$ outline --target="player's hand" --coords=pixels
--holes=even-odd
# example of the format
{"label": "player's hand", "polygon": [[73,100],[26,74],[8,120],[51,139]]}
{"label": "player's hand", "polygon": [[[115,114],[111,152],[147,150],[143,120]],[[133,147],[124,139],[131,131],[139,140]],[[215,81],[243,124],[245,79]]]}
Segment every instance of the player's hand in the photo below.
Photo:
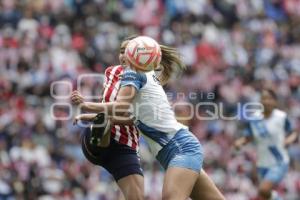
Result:
{"label": "player's hand", "polygon": [[234,142],[232,146],[234,149],[235,150],[237,151],[240,150],[240,144],[238,140]]}
{"label": "player's hand", "polygon": [[71,101],[73,104],[78,105],[84,102],[84,99],[82,95],[76,90],[74,90],[71,95]]}
{"label": "player's hand", "polygon": [[78,115],[74,118],[73,123],[73,125],[76,125],[80,119],[80,115]]}
{"label": "player's hand", "polygon": [[81,121],[90,121],[90,122],[94,120],[94,118],[98,115],[94,113],[86,113],[84,114],[80,114],[75,117],[73,123],[74,125],[78,123],[79,119]]}

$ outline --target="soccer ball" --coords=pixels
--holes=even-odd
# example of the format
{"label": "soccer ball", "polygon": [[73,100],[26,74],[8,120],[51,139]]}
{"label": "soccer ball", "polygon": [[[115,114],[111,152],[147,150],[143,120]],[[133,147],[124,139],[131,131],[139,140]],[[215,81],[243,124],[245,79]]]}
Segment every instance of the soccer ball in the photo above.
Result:
{"label": "soccer ball", "polygon": [[125,50],[125,56],[130,65],[134,68],[143,71],[150,71],[155,69],[159,66],[161,59],[161,54],[162,56],[160,45],[153,39],[149,37],[145,36],[140,36],[130,40],[130,41],[127,45],[126,49]]}

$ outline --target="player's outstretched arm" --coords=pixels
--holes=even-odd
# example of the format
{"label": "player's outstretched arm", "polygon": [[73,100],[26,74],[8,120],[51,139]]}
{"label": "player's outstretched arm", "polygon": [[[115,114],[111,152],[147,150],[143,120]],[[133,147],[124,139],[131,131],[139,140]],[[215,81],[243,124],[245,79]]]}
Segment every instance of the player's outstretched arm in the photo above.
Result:
{"label": "player's outstretched arm", "polygon": [[127,114],[128,116],[128,110],[131,108],[132,104],[134,98],[136,93],[136,89],[132,86],[128,85],[130,86],[125,86],[121,88],[120,87],[116,101],[112,102],[99,103],[91,102],[84,102],[80,104],[81,108],[82,109],[89,112],[98,113],[102,112],[106,113],[110,116],[122,116],[126,117]]}
{"label": "player's outstretched arm", "polygon": [[293,131],[290,135],[285,138],[284,145],[287,146],[293,143],[297,140],[299,136],[299,132],[295,131]]}
{"label": "player's outstretched arm", "polygon": [[236,140],[235,139],[234,146],[237,150],[241,148],[243,146],[247,144],[252,141],[252,138],[251,137],[247,137],[245,136],[240,138]]}
{"label": "player's outstretched arm", "polygon": [[76,116],[73,123],[76,124],[77,124],[77,123],[79,120],[84,121],[91,121],[95,118],[97,114],[95,113],[90,113],[88,114],[80,114]]}

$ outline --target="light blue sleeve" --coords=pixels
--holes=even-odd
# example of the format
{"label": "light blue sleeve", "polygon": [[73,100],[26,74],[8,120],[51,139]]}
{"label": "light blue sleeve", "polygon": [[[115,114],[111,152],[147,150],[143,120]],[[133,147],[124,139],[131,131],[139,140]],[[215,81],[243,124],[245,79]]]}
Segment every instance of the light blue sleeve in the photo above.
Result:
{"label": "light blue sleeve", "polygon": [[147,78],[145,74],[134,71],[130,69],[126,69],[122,75],[121,82],[121,87],[126,86],[134,86],[137,90],[138,91],[146,84],[147,80]]}

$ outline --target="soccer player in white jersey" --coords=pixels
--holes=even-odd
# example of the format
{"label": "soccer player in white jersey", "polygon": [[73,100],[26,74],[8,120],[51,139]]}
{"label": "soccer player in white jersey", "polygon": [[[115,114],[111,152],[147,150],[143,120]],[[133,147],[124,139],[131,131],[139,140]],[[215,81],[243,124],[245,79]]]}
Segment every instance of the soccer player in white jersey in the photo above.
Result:
{"label": "soccer player in white jersey", "polygon": [[[156,158],[166,170],[163,187],[162,196],[162,200],[185,200],[189,197],[196,200],[224,200],[223,196],[207,175],[202,169],[203,157],[203,150],[197,138],[183,125],[177,122],[176,118],[161,84],[166,82],[172,74],[174,67],[173,62],[161,62],[162,71],[159,77],[154,71],[146,72],[141,72],[127,62],[128,67],[122,75],[121,86],[115,102],[105,103],[97,103],[87,102],[82,104],[82,108],[91,112],[106,112],[115,118],[116,113],[113,112],[117,109],[119,114],[123,112],[127,114],[129,108],[132,108],[131,113],[134,120],[124,120],[123,123],[127,124],[133,122],[145,137],[149,144],[152,152]],[[170,48],[165,48],[161,55],[168,56],[179,65],[175,65],[178,67],[182,66],[175,49]],[[82,114],[76,117],[76,120],[89,120],[86,114]],[[115,123],[122,124],[122,120],[116,118]]]}
{"label": "soccer player in white jersey", "polygon": [[276,95],[271,89],[264,89],[261,94],[261,102],[264,107],[263,113],[259,113],[257,116],[257,120],[255,119],[248,122],[246,130],[244,132],[244,136],[236,140],[234,144],[237,149],[252,141],[254,142],[257,150],[257,162],[256,160],[257,169],[260,180],[258,195],[261,200],[277,200],[281,199],[275,191],[273,190],[276,186],[284,177],[288,170],[289,162],[289,156],[286,147],[297,139],[298,133],[292,129],[291,124],[285,112],[276,108],[277,104]]}

